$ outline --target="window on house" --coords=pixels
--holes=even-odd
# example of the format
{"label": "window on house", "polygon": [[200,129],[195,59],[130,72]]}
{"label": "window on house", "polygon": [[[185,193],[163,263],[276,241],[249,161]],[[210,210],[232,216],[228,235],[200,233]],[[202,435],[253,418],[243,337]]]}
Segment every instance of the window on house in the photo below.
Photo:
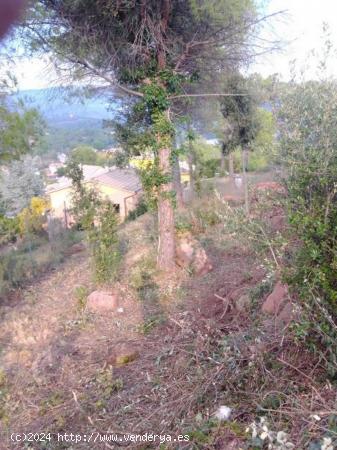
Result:
{"label": "window on house", "polygon": [[120,205],[118,204],[113,204],[113,206],[117,214],[121,213],[120,212]]}

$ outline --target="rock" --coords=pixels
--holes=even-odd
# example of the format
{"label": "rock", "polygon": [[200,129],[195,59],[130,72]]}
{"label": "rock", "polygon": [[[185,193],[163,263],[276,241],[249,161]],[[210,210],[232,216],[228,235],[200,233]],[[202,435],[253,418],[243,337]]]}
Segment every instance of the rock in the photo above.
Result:
{"label": "rock", "polygon": [[194,248],[192,240],[188,235],[188,237],[184,237],[180,239],[176,248],[176,261],[179,267],[186,267],[190,266],[193,260],[194,252]]}
{"label": "rock", "polygon": [[232,409],[230,407],[226,406],[220,406],[214,414],[214,415],[218,420],[223,421],[228,421],[232,413]]}
{"label": "rock", "polygon": [[213,269],[212,265],[205,251],[197,240],[193,238],[191,234],[186,234],[178,240],[176,248],[176,261],[177,265],[184,268],[188,268],[192,269],[195,274],[199,276],[205,275]]}
{"label": "rock", "polygon": [[289,302],[287,302],[282,309],[278,315],[277,319],[279,323],[282,323],[286,325],[290,323],[294,317],[294,310],[293,305]]}
{"label": "rock", "polygon": [[262,306],[262,311],[269,314],[278,315],[283,305],[286,301],[288,297],[288,290],[287,286],[282,284],[281,282],[277,282],[272,293],[266,299]]}
{"label": "rock", "polygon": [[192,267],[193,271],[197,276],[201,276],[206,274],[210,272],[213,268],[205,251],[202,247],[195,249],[194,259],[192,263]]}
{"label": "rock", "polygon": [[114,311],[118,308],[118,300],[117,295],[111,292],[99,291],[94,291],[88,296],[87,300],[86,309],[91,312],[98,313],[102,313]]}
{"label": "rock", "polygon": [[273,230],[274,231],[278,231],[284,229],[286,225],[286,219],[285,215],[280,214],[274,216],[269,219],[270,224]]}

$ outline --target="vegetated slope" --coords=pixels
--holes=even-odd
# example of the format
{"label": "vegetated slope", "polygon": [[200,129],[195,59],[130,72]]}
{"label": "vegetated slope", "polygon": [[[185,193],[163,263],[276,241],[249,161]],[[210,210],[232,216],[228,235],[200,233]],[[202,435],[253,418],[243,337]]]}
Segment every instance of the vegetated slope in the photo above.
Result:
{"label": "vegetated slope", "polygon": [[[190,442],[166,442],[162,448],[195,448],[218,449],[259,448],[246,428],[255,420],[258,428],[261,414],[268,418],[270,432],[285,431],[296,449],[306,448],[328,428],[328,412],[334,409],[334,394],[332,388],[322,382],[323,373],[318,359],[296,344],[290,325],[276,317],[262,315],[261,306],[273,287],[272,252],[277,261],[278,238],[286,232],[280,199],[268,193],[261,198],[255,193],[251,220],[245,221],[240,208],[232,208],[217,195],[209,194],[178,214],[178,233],[193,233],[208,251],[214,270],[203,277],[197,278],[181,270],[167,278],[155,270],[155,253],[154,218],[148,214],[122,228],[121,235],[125,250],[124,265],[119,283],[114,287],[119,293],[121,312],[102,316],[88,314],[85,309],[85,294],[95,288],[90,282],[90,268],[85,254],[73,255],[59,270],[25,291],[21,303],[2,310],[0,333],[2,351],[0,360],[3,371],[1,379],[1,425],[4,432],[8,430],[53,433],[52,441],[45,448],[60,449],[65,445],[56,441],[56,433],[138,433],[168,434],[173,437],[189,434]],[[230,421],[219,423],[212,415],[221,404],[234,409]],[[159,448],[158,443],[119,443],[128,448]],[[89,444],[92,449],[115,448],[113,444],[98,442]],[[89,443],[81,442],[74,448],[87,449]],[[6,444],[5,448],[22,448],[22,444]],[[321,422],[312,417],[319,414]]]}
{"label": "vegetated slope", "polygon": [[76,96],[72,88],[67,89],[61,88],[52,88],[48,89],[31,90],[19,92],[11,97],[10,101],[23,101],[28,108],[37,108],[46,124],[46,135],[39,153],[50,153],[67,152],[79,144],[85,144],[90,145],[98,149],[108,148],[116,145],[114,137],[110,130],[103,129],[103,121],[115,119],[123,106],[123,99],[118,95],[113,93],[110,97],[100,97],[99,93],[87,97],[83,96]]}

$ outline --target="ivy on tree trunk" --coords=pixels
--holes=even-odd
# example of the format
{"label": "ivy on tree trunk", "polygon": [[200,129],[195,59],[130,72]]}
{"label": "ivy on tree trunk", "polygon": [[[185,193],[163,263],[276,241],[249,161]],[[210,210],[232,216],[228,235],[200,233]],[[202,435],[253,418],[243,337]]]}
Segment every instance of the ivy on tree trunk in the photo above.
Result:
{"label": "ivy on tree trunk", "polygon": [[[174,215],[172,192],[172,180],[160,186],[158,202],[158,223],[159,231],[158,258],[158,267],[163,270],[174,270],[175,266],[175,238]],[[159,167],[162,172],[167,173],[171,171],[171,149],[167,147],[159,149]]]}

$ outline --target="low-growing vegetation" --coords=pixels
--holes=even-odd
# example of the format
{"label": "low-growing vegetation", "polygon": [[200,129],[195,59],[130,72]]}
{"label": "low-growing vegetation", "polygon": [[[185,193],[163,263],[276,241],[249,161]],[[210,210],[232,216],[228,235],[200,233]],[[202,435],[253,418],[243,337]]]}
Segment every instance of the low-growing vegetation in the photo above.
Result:
{"label": "low-growing vegetation", "polygon": [[[79,139],[68,156],[60,154],[57,162],[44,160],[41,136],[44,125],[37,112],[6,101],[10,72],[0,83],[0,424],[5,448],[88,449],[114,448],[111,435],[119,435],[118,445],[136,449],[187,450],[332,450],[337,447],[337,249],[337,81],[326,74],[333,47],[327,36],[318,67],[319,79],[307,80],[308,71],[294,68],[291,82],[245,74],[242,70],[257,51],[264,53],[264,38],[256,44],[256,33],[266,19],[255,2],[243,0],[152,0],[138,1],[38,0],[29,3],[19,32],[31,54],[39,50],[54,56],[56,66],[81,86],[77,96],[119,91],[118,111],[104,125],[119,146],[100,153]],[[42,430],[51,438],[30,444],[6,439],[17,432],[39,436]],[[129,442],[130,436],[150,434],[170,436],[165,441]],[[75,431],[81,438],[76,444],[55,439]],[[102,177],[109,181],[99,190]],[[49,202],[48,193],[58,193]],[[99,439],[89,443],[88,436]]]}
{"label": "low-growing vegetation", "polygon": [[13,289],[24,288],[27,284],[32,282],[51,270],[57,269],[60,264],[65,261],[69,252],[69,248],[83,239],[82,233],[74,231],[66,231],[58,236],[56,240],[49,242],[46,235],[38,236],[30,235],[11,246],[1,251],[0,270],[0,298],[5,298]]}

